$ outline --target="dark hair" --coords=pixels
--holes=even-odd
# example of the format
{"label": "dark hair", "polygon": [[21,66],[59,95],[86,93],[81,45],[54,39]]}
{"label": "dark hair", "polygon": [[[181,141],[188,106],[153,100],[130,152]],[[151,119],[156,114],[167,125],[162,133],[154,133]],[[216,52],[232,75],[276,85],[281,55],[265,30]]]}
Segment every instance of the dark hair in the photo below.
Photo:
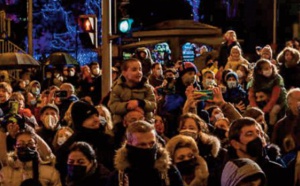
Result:
{"label": "dark hair", "polygon": [[31,179],[27,179],[21,182],[20,186],[42,186],[41,182],[40,181],[36,179],[30,178]]}
{"label": "dark hair", "polygon": [[19,136],[26,134],[24,135],[30,135],[34,140],[36,144],[37,142],[37,140],[35,135],[34,132],[33,132],[29,130],[22,130],[18,131],[15,137],[16,140]]}
{"label": "dark hair", "polygon": [[247,109],[246,110],[243,114],[243,117],[250,117],[255,119],[260,116],[263,115],[264,115],[264,113],[260,108],[256,107],[252,107]]}
{"label": "dark hair", "polygon": [[82,141],[77,141],[79,142],[74,142],[69,149],[69,154],[74,151],[78,151],[82,152],[87,159],[92,162],[96,162],[97,161],[97,157],[95,152],[93,148],[86,142]]}
{"label": "dark hair", "polygon": [[153,69],[157,66],[155,65],[160,65],[160,63],[156,62],[151,65],[151,69]]}
{"label": "dark hair", "polygon": [[244,118],[237,119],[235,120],[231,123],[228,136],[229,140],[233,140],[240,141],[240,134],[243,127],[247,126],[256,125],[257,121],[252,118],[248,117],[244,117]]}

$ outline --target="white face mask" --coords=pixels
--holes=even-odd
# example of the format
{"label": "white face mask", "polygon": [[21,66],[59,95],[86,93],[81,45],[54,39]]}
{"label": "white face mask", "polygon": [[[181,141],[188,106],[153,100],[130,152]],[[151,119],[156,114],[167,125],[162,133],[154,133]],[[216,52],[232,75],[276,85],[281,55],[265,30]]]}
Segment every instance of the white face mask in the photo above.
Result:
{"label": "white face mask", "polygon": [[236,88],[237,86],[237,82],[235,81],[227,81],[228,88]]}
{"label": "white face mask", "polygon": [[206,86],[213,86],[214,84],[214,80],[212,79],[206,79],[205,82]]}
{"label": "white face mask", "polygon": [[237,70],[237,72],[236,72],[239,78],[240,78],[244,76],[244,74],[241,70]]}
{"label": "white face mask", "polygon": [[67,138],[66,136],[61,136],[63,137],[58,137],[57,142],[58,145],[60,146],[64,144],[66,142]]}
{"label": "white face mask", "polygon": [[196,140],[198,136],[197,132],[193,130],[187,129],[183,129],[182,131],[181,129],[179,133],[182,135],[189,136]]}
{"label": "white face mask", "polygon": [[44,125],[47,129],[54,130],[56,127],[58,122],[58,118],[51,115],[46,115],[43,121]]}
{"label": "white face mask", "polygon": [[223,112],[222,114],[221,112],[219,113],[214,115],[215,119],[215,121],[220,120],[218,119],[224,118]]}
{"label": "white face mask", "polygon": [[75,74],[75,71],[70,71],[69,74],[72,78]]}
{"label": "white face mask", "polygon": [[264,70],[263,72],[263,75],[266,77],[270,77],[271,76],[273,71],[272,70],[272,69],[268,70]]}
{"label": "white face mask", "polygon": [[100,75],[100,69],[98,68],[94,68],[92,71],[93,74],[96,75]]}

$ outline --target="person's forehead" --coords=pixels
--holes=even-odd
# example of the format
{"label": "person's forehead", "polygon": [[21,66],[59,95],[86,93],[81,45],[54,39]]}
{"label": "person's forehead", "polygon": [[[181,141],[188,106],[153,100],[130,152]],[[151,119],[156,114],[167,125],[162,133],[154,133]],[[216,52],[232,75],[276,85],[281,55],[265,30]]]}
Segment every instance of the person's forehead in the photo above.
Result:
{"label": "person's forehead", "polygon": [[178,155],[176,156],[188,154],[192,152],[193,152],[191,148],[186,147],[183,147],[176,149],[175,154],[175,156]]}
{"label": "person's forehead", "polygon": [[289,97],[289,99],[294,100],[299,100],[300,102],[300,91],[294,91],[296,92],[292,92]]}
{"label": "person's forehead", "polygon": [[127,112],[126,118],[139,118],[145,116],[140,112],[136,111],[132,111],[128,113]]}
{"label": "person's forehead", "polygon": [[154,130],[151,131],[143,133],[139,132],[134,132],[132,135],[133,139],[137,142],[136,143],[146,142],[150,142],[154,140],[155,140],[155,136],[154,132],[155,134]]}
{"label": "person's forehead", "polygon": [[53,108],[46,108],[43,113],[43,114],[48,113],[57,113],[57,111]]}
{"label": "person's forehead", "polygon": [[34,140],[32,136],[28,134],[22,134],[18,136],[16,140],[17,140],[18,143],[18,141],[21,142],[25,141],[25,142],[29,141],[33,141]]}

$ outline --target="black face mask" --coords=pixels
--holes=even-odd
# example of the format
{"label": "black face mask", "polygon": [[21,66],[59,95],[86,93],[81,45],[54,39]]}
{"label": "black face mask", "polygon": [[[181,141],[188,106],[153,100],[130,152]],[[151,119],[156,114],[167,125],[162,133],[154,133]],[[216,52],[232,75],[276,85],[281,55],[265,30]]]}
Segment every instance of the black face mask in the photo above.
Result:
{"label": "black face mask", "polygon": [[173,82],[174,78],[172,77],[168,77],[164,79],[168,80],[166,81],[169,83]]}
{"label": "black face mask", "polygon": [[155,145],[151,148],[144,149],[129,145],[126,145],[127,153],[128,160],[132,166],[133,167],[137,167],[142,168],[140,167],[149,168],[153,168],[155,161],[157,158],[157,146]]}
{"label": "black face mask", "polygon": [[262,157],[263,155],[263,146],[261,138],[258,137],[253,140],[249,142],[248,143],[246,148],[247,148],[246,150],[248,154],[252,157]]}
{"label": "black face mask", "polygon": [[38,155],[37,156],[37,151],[35,149],[27,147],[18,147],[17,150],[17,155],[19,160],[23,162],[24,162],[33,161],[31,160],[37,159]]}
{"label": "black face mask", "polygon": [[217,128],[214,130],[214,134],[221,140],[225,139],[226,137],[226,135],[225,135],[227,131],[223,129],[219,128]]}
{"label": "black face mask", "polygon": [[267,102],[265,101],[260,101],[256,102],[258,107],[262,109],[263,108],[267,105]]}
{"label": "black face mask", "polygon": [[210,68],[213,64],[214,63],[208,63],[207,66],[208,67]]}
{"label": "black face mask", "polygon": [[191,158],[193,159],[183,161],[178,163],[176,163],[176,166],[181,174],[184,175],[190,175],[194,173],[195,169],[195,168],[198,164],[196,158]]}
{"label": "black face mask", "polygon": [[72,165],[68,164],[67,167],[68,175],[69,179],[73,181],[77,181],[81,179],[86,175],[86,171],[87,167],[86,166],[76,165]]}

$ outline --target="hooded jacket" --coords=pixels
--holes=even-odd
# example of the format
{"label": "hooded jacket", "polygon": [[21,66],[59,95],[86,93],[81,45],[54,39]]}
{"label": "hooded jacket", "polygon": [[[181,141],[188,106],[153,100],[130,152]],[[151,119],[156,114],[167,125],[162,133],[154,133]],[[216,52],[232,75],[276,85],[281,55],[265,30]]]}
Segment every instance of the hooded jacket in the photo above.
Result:
{"label": "hooded jacket", "polygon": [[[197,165],[195,168],[194,172],[195,176],[193,180],[188,185],[185,181],[184,184],[186,186],[206,186],[207,184],[208,176],[209,176],[207,164],[203,157],[202,158],[199,154],[199,151],[197,147],[195,142],[193,142],[195,140],[190,137],[185,137],[187,136],[181,137],[184,135],[177,135],[177,136],[170,139],[167,144],[166,148],[169,152],[172,159],[174,159],[174,155],[176,150],[179,143],[187,144],[187,146],[189,146],[195,154],[194,156],[195,156],[197,161]],[[192,140],[194,140],[193,141],[189,141]]]}
{"label": "hooded jacket", "polygon": [[[18,186],[25,180],[33,177],[33,171],[32,162],[26,162],[24,163],[17,159],[16,153],[12,152],[8,154],[8,165],[2,168],[0,172],[0,185],[7,186]],[[43,186],[61,186],[61,183],[59,173],[53,166],[43,164],[39,161],[39,180]]]}
{"label": "hooded jacket", "polygon": [[[171,160],[169,156],[169,154],[164,148],[160,147],[158,147],[157,157],[158,157],[155,161],[154,165],[154,169],[157,170],[157,175],[155,176],[159,176],[160,182],[161,183],[157,186],[183,186],[181,176],[178,170],[173,166],[172,165]],[[128,176],[128,172],[130,172],[134,171],[131,167],[131,165],[127,158],[128,150],[126,149],[126,145],[124,145],[118,150],[117,150],[114,163],[115,163],[115,168],[116,170],[111,176],[108,186],[122,186],[129,182],[129,185],[137,185],[137,183],[132,183],[133,178],[131,178],[136,174],[129,174],[132,176]],[[149,178],[145,177],[137,178],[137,177],[133,179],[138,181],[139,183],[144,182],[144,185],[149,185]],[[153,176],[152,174],[151,177]]]}
{"label": "hooded jacket", "polygon": [[237,159],[227,162],[224,168],[222,173],[221,184],[223,186],[235,186],[239,184],[242,180],[250,176],[254,175],[259,174],[262,180],[262,184],[259,185],[263,185],[263,184],[265,180],[265,175],[264,173],[258,165],[253,161],[249,159],[245,158],[239,158],[241,159]]}

